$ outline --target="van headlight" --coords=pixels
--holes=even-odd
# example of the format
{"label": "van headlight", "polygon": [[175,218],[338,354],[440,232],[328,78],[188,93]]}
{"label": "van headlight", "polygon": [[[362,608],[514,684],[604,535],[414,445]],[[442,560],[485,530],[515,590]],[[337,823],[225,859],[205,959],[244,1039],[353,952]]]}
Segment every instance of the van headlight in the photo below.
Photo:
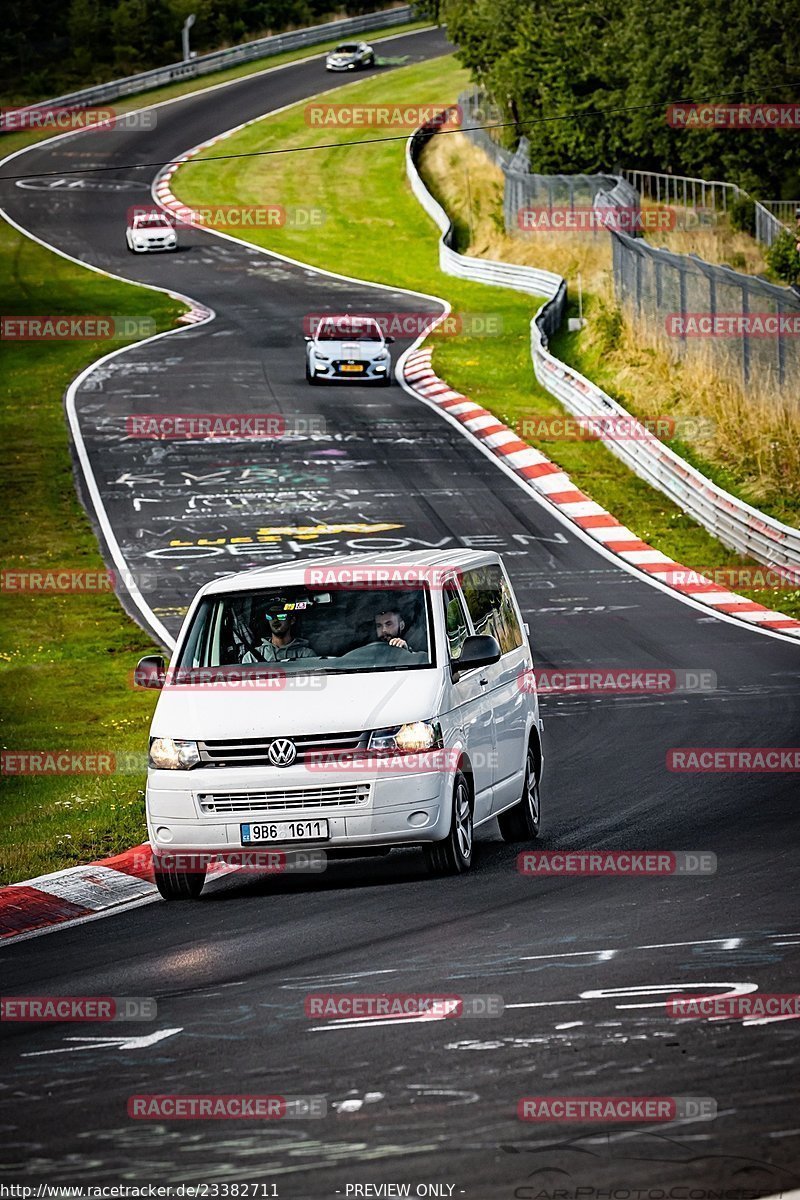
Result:
{"label": "van headlight", "polygon": [[149,765],[157,769],[180,770],[187,770],[197,766],[201,762],[199,749],[196,741],[157,737],[151,739],[149,753]]}
{"label": "van headlight", "polygon": [[439,721],[418,721],[372,732],[370,737],[368,750],[395,750],[405,753],[425,751],[442,747],[442,735]]}

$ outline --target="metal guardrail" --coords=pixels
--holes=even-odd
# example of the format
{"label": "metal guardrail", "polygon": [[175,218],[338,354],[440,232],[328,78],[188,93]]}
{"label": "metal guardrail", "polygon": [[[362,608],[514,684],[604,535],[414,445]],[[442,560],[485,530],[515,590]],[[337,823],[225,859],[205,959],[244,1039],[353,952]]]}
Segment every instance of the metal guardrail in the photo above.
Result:
{"label": "metal guardrail", "polygon": [[358,33],[369,32],[409,22],[413,15],[412,5],[404,6],[340,20],[259,39],[196,57],[184,62],[175,63],[21,107],[26,111],[52,107],[82,108],[94,104],[101,104],[166,84],[197,77],[228,67],[272,56],[287,50],[300,48]]}
{"label": "metal guardrail", "polygon": [[452,248],[454,237],[452,223],[444,210],[430,193],[419,175],[415,165],[419,152],[436,131],[432,128],[424,126],[408,140],[406,153],[407,175],[415,196],[443,233],[439,243],[439,262],[442,270],[459,278],[504,286],[539,296],[554,297],[564,282],[561,277],[551,272],[492,260],[474,258],[460,254]]}
{"label": "metal guardrail", "polygon": [[[738,199],[752,200],[748,193],[736,185],[723,181],[710,181],[697,178],[671,175],[647,171],[625,170],[623,174],[641,194],[660,203],[694,209],[712,209],[727,212],[732,202]],[[755,236],[759,243],[769,247],[787,226],[780,213],[773,210],[771,205],[779,202],[764,203],[753,200],[755,211]]]}
{"label": "metal guardrail", "polygon": [[661,491],[729,548],[766,565],[800,568],[800,531],[767,516],[714,484],[660,441],[600,388],[553,356],[548,349],[548,340],[560,324],[566,301],[566,281],[554,273],[460,255],[452,248],[453,230],[450,218],[426,188],[417,168],[418,154],[436,130],[423,126],[407,142],[406,169],[412,192],[440,229],[439,250],[440,267],[445,273],[490,284],[501,284],[526,293],[548,297],[531,322],[531,355],[536,379],[575,416],[619,416],[633,433],[629,440],[603,439],[605,445],[640,477]]}

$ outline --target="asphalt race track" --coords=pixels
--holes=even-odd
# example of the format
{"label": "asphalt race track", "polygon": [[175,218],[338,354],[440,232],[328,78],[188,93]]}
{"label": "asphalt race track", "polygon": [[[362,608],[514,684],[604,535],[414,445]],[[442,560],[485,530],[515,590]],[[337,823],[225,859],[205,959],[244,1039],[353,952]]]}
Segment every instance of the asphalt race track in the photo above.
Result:
{"label": "asphalt race track", "polygon": [[[715,876],[644,878],[525,878],[493,825],[479,835],[474,873],[463,879],[432,880],[417,852],[332,864],[323,876],[216,882],[197,904],[152,903],[3,948],[4,994],[154,996],[159,1004],[156,1025],[2,1025],[1,1182],[81,1184],[269,1182],[281,1198],[355,1196],[354,1185],[439,1184],[441,1196],[543,1198],[654,1195],[770,1195],[800,1187],[797,1032],[794,1021],[674,1020],[665,1012],[665,994],[755,985],[765,993],[798,992],[797,779],[789,774],[673,774],[664,765],[669,748],[689,746],[790,746],[797,743],[800,648],[685,605],[602,557],[439,415],[399,389],[310,388],[303,379],[303,316],[325,309],[420,310],[418,298],[336,280],[203,232],[184,233],[179,254],[133,257],[124,247],[125,211],[148,196],[154,170],[131,170],[126,164],[168,160],[224,129],[333,85],[315,59],[159,108],[155,131],[83,134],[33,149],[1,168],[3,177],[121,164],[84,184],[57,174],[33,189],[0,179],[1,206],[31,234],[86,262],[128,278],[173,289],[214,310],[216,320],[133,348],[87,377],[76,395],[76,416],[114,535],[157,621],[173,635],[196,587],[213,575],[271,562],[360,549],[477,546],[503,553],[530,625],[538,665],[705,669],[716,673],[717,690],[699,695],[544,698],[546,766],[542,847],[712,851],[719,862]],[[480,1019],[315,1022],[303,1013],[307,991],[348,990],[502,995],[503,1016]],[[565,1094],[711,1097],[718,1117],[626,1126],[537,1125],[516,1119],[520,1096]],[[255,443],[154,442],[125,436],[129,414],[263,411],[325,420],[325,434]],[[322,1095],[329,1105],[324,1119],[154,1122],[127,1117],[128,1096],[169,1093]],[[440,32],[393,39],[390,53],[415,60],[447,52]],[[297,532],[318,524],[351,528],[311,536]],[[116,1032],[141,1044],[68,1039],[112,1037]],[[145,625],[148,617],[125,595],[125,606]]]}

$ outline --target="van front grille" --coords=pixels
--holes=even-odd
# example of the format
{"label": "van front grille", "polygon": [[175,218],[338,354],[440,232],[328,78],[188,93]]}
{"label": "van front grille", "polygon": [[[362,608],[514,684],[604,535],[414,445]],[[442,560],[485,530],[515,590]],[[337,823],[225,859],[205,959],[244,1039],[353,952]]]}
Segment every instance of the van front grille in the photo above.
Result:
{"label": "van front grille", "polygon": [[[271,766],[268,756],[269,747],[276,738],[258,738],[199,741],[198,746],[202,767],[247,766]],[[354,750],[365,745],[369,736],[362,731],[288,736],[298,750],[294,763],[301,764],[311,755]]]}
{"label": "van front grille", "polygon": [[207,793],[198,794],[197,798],[202,812],[219,814],[264,811],[274,812],[278,811],[338,808],[350,808],[369,804],[371,794],[371,783],[351,783],[334,786],[322,786],[314,788],[297,788],[271,789],[245,792]]}

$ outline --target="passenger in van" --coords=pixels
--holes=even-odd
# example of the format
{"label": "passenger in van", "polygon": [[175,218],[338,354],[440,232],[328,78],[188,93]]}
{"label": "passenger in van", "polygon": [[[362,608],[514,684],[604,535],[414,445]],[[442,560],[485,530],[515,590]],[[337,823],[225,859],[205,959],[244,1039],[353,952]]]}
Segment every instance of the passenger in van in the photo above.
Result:
{"label": "passenger in van", "polygon": [[400,612],[395,609],[382,610],[375,614],[375,627],[377,640],[386,642],[392,646],[411,651],[409,644],[401,636],[405,629],[405,622]]}
{"label": "passenger in van", "polygon": [[296,620],[296,613],[288,608],[288,603],[284,597],[273,597],[267,603],[265,611],[270,636],[264,639],[259,646],[244,647],[244,652],[240,661],[244,664],[263,662],[283,662],[316,657],[316,652],[304,638],[295,636]]}

